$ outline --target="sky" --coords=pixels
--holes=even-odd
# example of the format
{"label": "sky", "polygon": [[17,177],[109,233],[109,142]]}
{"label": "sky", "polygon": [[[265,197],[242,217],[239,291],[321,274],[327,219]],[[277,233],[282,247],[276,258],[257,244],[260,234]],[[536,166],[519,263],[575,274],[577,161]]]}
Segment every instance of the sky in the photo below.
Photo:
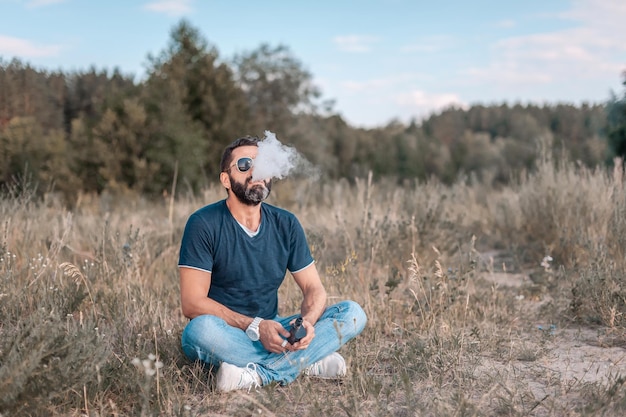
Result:
{"label": "sky", "polygon": [[185,18],[218,51],[220,59],[226,62],[236,55],[253,51],[265,42],[271,46],[286,45],[321,90],[323,98],[335,101],[335,110],[352,126],[365,128],[382,126],[392,121],[408,122],[421,119],[450,106],[463,107],[479,104],[574,104],[606,102],[614,93],[621,97],[626,66],[626,0],[331,0],[302,1],[186,0],[0,0],[0,56],[5,63],[16,57],[38,69],[72,71],[88,70],[92,66],[100,70],[117,68],[140,81],[145,76],[149,54],[157,55],[166,48],[173,27]]}

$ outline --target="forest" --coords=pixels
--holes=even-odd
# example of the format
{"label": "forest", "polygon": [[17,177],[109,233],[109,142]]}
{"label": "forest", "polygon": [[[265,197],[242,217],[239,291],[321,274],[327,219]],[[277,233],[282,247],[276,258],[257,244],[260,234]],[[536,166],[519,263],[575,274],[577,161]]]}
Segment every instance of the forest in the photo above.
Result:
{"label": "forest", "polygon": [[464,176],[496,186],[506,184],[519,174],[535,170],[538,156],[548,148],[553,155],[591,167],[612,163],[613,157],[626,154],[626,95],[607,97],[606,103],[534,105],[514,103],[476,104],[466,108],[448,108],[407,125],[396,120],[378,128],[364,129],[351,126],[334,110],[333,100],[324,98],[307,70],[287,46],[262,44],[255,50],[242,53],[229,60],[222,60],[216,47],[184,19],[172,28],[167,46],[156,56],[149,56],[146,77],[140,81],[119,71],[93,68],[74,72],[41,70],[17,59],[0,59],[0,185],[12,187],[27,180],[37,185],[39,195],[54,194],[71,206],[81,194],[140,194],[151,198],[165,194],[176,180],[183,191],[197,192],[217,177],[219,155],[227,143],[246,134],[261,136],[266,129],[275,133],[280,141],[297,149],[329,180],[345,178],[351,181],[372,172],[375,180],[390,178],[399,184],[435,178],[448,185]]}
{"label": "forest", "polygon": [[[446,108],[420,120],[365,129],[349,125],[313,82],[313,76],[286,46],[263,45],[227,60],[190,24],[183,20],[173,27],[167,46],[156,56],[148,56],[149,68],[141,80],[120,71],[93,68],[74,72],[41,70],[14,58],[0,58],[0,416],[353,416],[626,416],[626,185],[621,158],[626,154],[626,72],[624,91],[610,94],[605,103],[571,104],[496,103]],[[279,183],[267,201],[299,216],[330,300],[351,299],[363,306],[369,322],[361,335],[341,349],[350,371],[341,382],[302,376],[288,386],[273,384],[251,392],[221,393],[215,389],[213,369],[185,358],[179,341],[187,320],[182,314],[177,263],[181,239],[189,213],[226,195],[216,180],[222,148],[239,136],[262,135],[267,129],[304,156],[321,175],[313,182],[302,173]],[[295,280],[285,279],[279,294],[281,314],[297,311],[303,299]]]}

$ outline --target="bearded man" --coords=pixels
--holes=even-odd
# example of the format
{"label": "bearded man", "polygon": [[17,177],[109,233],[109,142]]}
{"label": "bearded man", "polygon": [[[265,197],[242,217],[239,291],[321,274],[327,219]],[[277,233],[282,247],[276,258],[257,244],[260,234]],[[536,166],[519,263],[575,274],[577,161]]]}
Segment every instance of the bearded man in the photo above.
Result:
{"label": "bearded man", "polygon": [[[275,381],[282,385],[292,382],[301,374],[323,378],[342,378],[347,372],[345,360],[337,351],[362,331],[367,321],[364,311],[357,303],[347,300],[327,307],[326,294],[309,248],[303,228],[292,213],[264,202],[271,192],[271,178],[252,182],[252,177],[259,139],[247,136],[236,140],[224,149],[221,161],[220,181],[227,191],[227,198],[199,209],[189,217],[183,234],[178,265],[179,269],[182,312],[190,320],[182,334],[182,348],[187,357],[217,368],[216,387],[218,391],[257,388]],[[300,311],[290,315],[278,315],[278,290],[288,271],[303,294]],[[290,327],[297,319],[306,333],[298,340],[290,338]]]}

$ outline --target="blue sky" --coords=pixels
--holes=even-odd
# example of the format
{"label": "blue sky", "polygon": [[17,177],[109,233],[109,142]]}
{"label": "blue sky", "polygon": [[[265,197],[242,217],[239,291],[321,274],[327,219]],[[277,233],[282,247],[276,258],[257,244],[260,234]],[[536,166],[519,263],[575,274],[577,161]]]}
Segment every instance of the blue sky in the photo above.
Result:
{"label": "blue sky", "polygon": [[92,65],[99,69],[120,68],[125,74],[144,75],[148,54],[157,55],[167,44],[172,27],[185,17],[218,51],[221,59],[229,61],[235,54],[253,50],[263,43],[288,45],[292,53],[313,76],[324,97],[336,101],[335,109],[352,125],[367,127],[384,125],[394,118],[407,123],[411,118],[420,118],[451,105],[517,103],[596,103],[606,101],[612,92],[621,94],[626,59],[626,0],[476,0],[472,1],[452,0],[320,0],[309,2],[290,1],[196,0],[0,0],[0,55],[5,62],[16,56],[38,68],[70,71],[87,69]]}

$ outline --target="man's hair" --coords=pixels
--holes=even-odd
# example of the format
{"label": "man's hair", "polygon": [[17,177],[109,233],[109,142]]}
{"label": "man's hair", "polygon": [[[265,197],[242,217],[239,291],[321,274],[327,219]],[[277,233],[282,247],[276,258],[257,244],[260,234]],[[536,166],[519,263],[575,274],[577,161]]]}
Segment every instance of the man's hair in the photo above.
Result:
{"label": "man's hair", "polygon": [[239,147],[244,146],[258,146],[258,142],[261,140],[257,137],[250,136],[246,136],[237,139],[226,147],[223,152],[221,160],[220,165],[221,172],[227,172],[232,162],[232,154],[233,150]]}

